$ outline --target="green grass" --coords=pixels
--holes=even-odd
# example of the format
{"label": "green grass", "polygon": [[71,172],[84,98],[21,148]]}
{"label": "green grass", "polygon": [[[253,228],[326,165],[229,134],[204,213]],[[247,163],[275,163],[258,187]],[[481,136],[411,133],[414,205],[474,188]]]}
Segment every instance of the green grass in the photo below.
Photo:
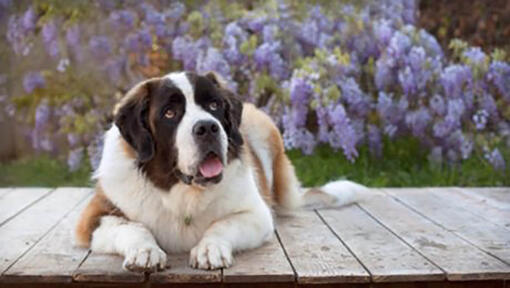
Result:
{"label": "green grass", "polygon": [[[446,165],[440,166],[430,165],[427,159],[427,151],[421,148],[417,142],[412,140],[400,140],[395,143],[386,143],[383,158],[379,159],[370,156],[366,148],[361,148],[359,157],[353,165],[346,160],[341,151],[336,152],[327,147],[318,147],[313,155],[309,156],[302,155],[300,151],[293,150],[287,153],[295,166],[299,178],[305,186],[319,185],[331,180],[342,179],[349,179],[373,187],[395,187],[410,186],[414,187],[427,186],[510,186],[510,168],[503,172],[496,171],[480,156],[472,157],[455,166]],[[68,172],[67,167],[64,163],[46,156],[38,156],[8,163],[0,164],[0,187],[11,186],[44,186],[48,187],[65,186],[90,186],[90,167],[84,167],[73,173]],[[510,159],[510,148],[503,151],[505,159]]]}
{"label": "green grass", "polygon": [[[426,151],[414,140],[400,140],[392,143],[385,143],[384,147],[383,158],[379,159],[370,156],[367,148],[359,149],[360,157],[353,164],[348,162],[341,151],[334,152],[330,147],[319,147],[312,156],[305,156],[299,151],[288,151],[290,158],[295,166],[299,178],[305,186],[320,185],[332,180],[341,179],[349,179],[371,187],[395,187],[452,186],[510,186],[510,170],[502,171],[495,171],[492,166],[478,155],[462,162],[454,166],[450,165],[432,165],[428,163]],[[509,159],[510,153],[507,149],[504,153],[505,159]]]}
{"label": "green grass", "polygon": [[31,158],[27,158],[7,163],[0,163],[0,187],[13,186],[25,186],[32,187],[36,186],[43,187],[72,186],[90,186],[90,167],[82,167],[77,171],[72,173],[68,171],[66,164],[60,161],[51,158],[48,156],[44,155]]}

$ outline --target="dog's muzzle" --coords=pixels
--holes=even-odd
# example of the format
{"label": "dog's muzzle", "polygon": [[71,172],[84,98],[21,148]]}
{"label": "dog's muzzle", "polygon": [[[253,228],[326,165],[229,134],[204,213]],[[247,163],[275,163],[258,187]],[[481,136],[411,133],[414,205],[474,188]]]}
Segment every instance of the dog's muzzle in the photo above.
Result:
{"label": "dog's muzzle", "polygon": [[220,139],[220,127],[217,122],[210,120],[201,120],[194,124],[192,131],[194,140],[200,154],[196,175],[187,175],[178,170],[177,176],[184,183],[190,185],[194,182],[200,185],[211,183],[215,184],[220,182],[222,178],[222,174],[225,163],[225,160],[222,156],[222,145]]}

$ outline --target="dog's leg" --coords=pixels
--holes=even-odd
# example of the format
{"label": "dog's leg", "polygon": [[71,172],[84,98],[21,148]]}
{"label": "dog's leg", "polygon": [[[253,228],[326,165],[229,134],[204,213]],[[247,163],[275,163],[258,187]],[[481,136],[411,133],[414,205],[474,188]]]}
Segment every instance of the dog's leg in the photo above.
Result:
{"label": "dog's leg", "polygon": [[154,237],[146,227],[139,223],[129,221],[124,218],[116,216],[103,216],[100,220],[100,224],[93,232],[90,246],[92,251],[103,253],[116,253],[124,256],[123,268],[134,271],[155,271],[165,269],[167,255],[158,245]]}
{"label": "dog's leg", "polygon": [[190,252],[190,265],[195,268],[206,269],[212,269],[227,268],[233,264],[232,252],[247,249],[254,248],[259,246],[273,235],[274,228],[271,213],[267,207],[260,207],[259,211],[242,212],[230,215],[213,223],[206,231],[202,239]]}

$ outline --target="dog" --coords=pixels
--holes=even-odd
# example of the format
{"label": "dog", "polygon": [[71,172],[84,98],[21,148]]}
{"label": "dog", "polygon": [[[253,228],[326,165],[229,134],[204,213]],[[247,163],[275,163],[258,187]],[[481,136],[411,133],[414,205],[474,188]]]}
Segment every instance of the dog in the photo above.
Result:
{"label": "dog", "polygon": [[206,269],[227,268],[233,264],[233,252],[259,247],[274,235],[273,214],[286,213],[301,207],[337,207],[357,201],[365,187],[348,181],[331,182],[319,188],[302,188],[295,174],[294,169],[285,152],[281,134],[269,116],[251,104],[241,102],[215,73],[200,75],[189,72],[175,72],[162,77],[146,80],[133,87],[115,107],[112,127],[105,134],[102,158],[93,178],[96,182],[95,194],[82,213],[76,228],[76,244],[100,253],[117,253],[124,257],[123,268],[134,271],[156,271],[166,269],[167,253],[189,252],[189,263],[193,268]]}

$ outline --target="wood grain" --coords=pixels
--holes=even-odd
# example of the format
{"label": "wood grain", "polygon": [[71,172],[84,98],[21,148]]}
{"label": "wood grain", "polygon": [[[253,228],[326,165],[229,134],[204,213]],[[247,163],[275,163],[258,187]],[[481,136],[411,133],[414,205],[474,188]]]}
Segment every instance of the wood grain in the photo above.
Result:
{"label": "wood grain", "polygon": [[3,274],[3,278],[7,279],[11,282],[43,282],[47,283],[64,282],[71,282],[73,273],[78,267],[88,253],[87,249],[76,247],[73,233],[76,223],[82,210],[87,204],[91,196],[88,196],[53,229],[28,252]]}
{"label": "wood grain", "polygon": [[504,188],[459,188],[461,192],[466,196],[477,200],[482,203],[484,207],[492,207],[503,210],[510,210],[510,187],[506,187]]}
{"label": "wood grain", "polygon": [[97,253],[91,252],[86,258],[85,260],[73,274],[73,280],[77,282],[111,283],[109,282],[118,283],[139,283],[145,281],[145,275],[142,273],[126,271],[122,267],[123,257],[118,255]]}
{"label": "wood grain", "polygon": [[0,195],[0,226],[1,226],[15,215],[39,200],[50,193],[51,189],[45,188],[17,188],[9,191],[5,195]]}
{"label": "wood grain", "polygon": [[150,281],[154,283],[164,284],[165,283],[217,283],[221,281],[221,270],[215,270],[209,271],[194,269],[189,266],[189,253],[173,255],[172,254],[168,255],[168,259],[167,264],[171,267],[163,271],[155,273],[150,275]]}
{"label": "wood grain", "polygon": [[484,218],[472,213],[463,203],[450,198],[451,192],[447,189],[443,191],[431,189],[418,189],[394,190],[388,189],[387,192],[434,222],[448,230],[453,232],[481,249],[502,260],[510,265],[510,231],[504,227],[488,221]]}
{"label": "wood grain", "polygon": [[22,212],[13,219],[0,227],[0,271],[3,272],[35,244],[54,226],[81,201],[90,194],[90,190],[86,189],[72,188],[59,188],[43,199]]}
{"label": "wood grain", "polygon": [[389,196],[377,196],[370,200],[359,205],[382,224],[390,230],[447,273],[447,279],[455,281],[460,280],[477,280],[508,279],[510,276],[510,267],[499,260],[481,251],[474,246],[450,232],[438,226],[429,220],[416,213]]}
{"label": "wood grain", "polygon": [[371,281],[369,275],[356,259],[341,242],[322,221],[314,211],[298,211],[290,217],[282,218],[278,219],[277,228],[278,234],[297,275],[297,282],[300,284],[351,283],[362,283]]}
{"label": "wood grain", "polygon": [[436,189],[432,189],[432,191],[435,195],[439,193],[442,195],[445,194],[449,199],[451,204],[457,205],[463,207],[471,213],[482,217],[488,221],[505,227],[510,230],[510,209],[506,209],[504,208],[491,206],[486,204],[487,200],[483,197],[479,197],[473,196],[470,192],[466,192],[464,188],[459,188],[453,187],[450,189],[442,189],[436,192]]}
{"label": "wood grain", "polygon": [[400,282],[423,281],[437,281],[445,279],[444,273],[432,263],[426,259],[392,233],[378,223],[356,205],[341,209],[317,211],[335,232],[339,236],[370,272],[373,282]]}
{"label": "wood grain", "polygon": [[270,241],[259,248],[242,252],[235,255],[234,264],[232,267],[223,270],[223,281],[226,283],[243,283],[266,282],[294,282],[295,278],[294,273],[276,237],[272,237]]}

